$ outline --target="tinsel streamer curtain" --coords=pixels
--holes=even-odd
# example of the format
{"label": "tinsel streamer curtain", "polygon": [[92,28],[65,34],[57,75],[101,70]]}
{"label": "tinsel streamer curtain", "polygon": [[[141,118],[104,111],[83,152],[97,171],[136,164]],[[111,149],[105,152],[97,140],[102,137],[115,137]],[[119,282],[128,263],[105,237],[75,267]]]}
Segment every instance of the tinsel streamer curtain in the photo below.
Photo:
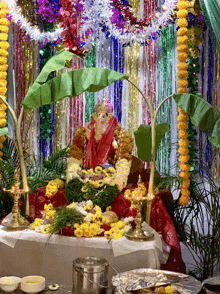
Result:
{"label": "tinsel streamer curtain", "polygon": [[220,22],[220,5],[219,0],[213,0],[209,1],[203,0],[199,0],[203,15],[204,15],[205,20],[206,24],[209,28],[210,32],[212,32],[210,36],[212,38],[212,42],[213,42],[217,41],[218,45],[218,49],[220,50],[220,36],[219,32]]}
{"label": "tinsel streamer curtain", "polygon": [[[83,103],[84,98],[84,94],[81,94],[81,95],[74,98],[69,98],[69,121],[68,140],[68,144],[72,144],[72,140],[75,133],[77,129],[81,126],[83,126],[84,122],[83,116],[84,110],[84,101]],[[73,57],[72,61],[73,65],[72,69],[79,69],[84,67],[84,61],[83,61],[76,57]]]}
{"label": "tinsel streamer curtain", "polygon": [[[40,123],[40,133],[39,144],[40,156],[44,158],[46,158],[49,154],[49,145],[48,140],[52,139],[51,138],[52,128],[51,109],[50,105],[45,105],[39,109]],[[48,44],[45,44],[42,50],[40,50],[40,63],[39,65],[41,71],[43,67],[46,63],[51,57],[52,55],[52,51],[50,43],[46,43]],[[48,78],[52,78],[52,74],[51,76]]]}
{"label": "tinsel streamer curtain", "polygon": [[[157,105],[159,105],[162,100],[173,93],[173,89],[172,85],[175,83],[175,79],[176,75],[173,71],[175,67],[173,65],[175,62],[175,29],[173,24],[169,24],[168,27],[163,29],[161,37],[159,43],[159,53],[157,71],[157,79],[158,83],[157,90]],[[158,123],[166,122],[169,126],[169,130],[163,138],[159,149],[157,153],[157,166],[159,172],[169,174],[171,166],[170,162],[171,156],[171,145],[172,147],[171,135],[172,100],[168,100],[162,107],[159,113],[158,118]]]}
{"label": "tinsel streamer curtain", "polygon": [[[207,100],[212,106],[213,101],[214,87],[213,81],[214,82],[215,61],[214,54],[214,50],[213,41],[215,37],[209,34],[208,39],[208,77],[207,84],[208,82],[207,89]],[[206,161],[210,170],[210,173],[207,174],[207,176],[211,176],[212,174],[211,170],[212,166],[212,145],[208,139],[209,133],[209,131],[206,135],[206,140],[207,140],[205,152]]]}
{"label": "tinsel streamer curtain", "polygon": [[[156,88],[157,78],[156,74],[157,70],[158,54],[158,44],[157,37],[153,37],[153,39],[147,40],[146,43],[146,48],[147,56],[149,67],[151,83],[153,97],[153,101],[154,107],[155,109],[156,103]],[[158,1],[154,0],[149,1],[145,0],[144,1],[144,13],[143,15],[144,21],[150,22],[153,17],[154,17],[156,9],[158,5]],[[150,89],[148,83],[147,71],[146,64],[146,57],[144,53],[143,54],[143,61],[142,65],[144,81],[144,92],[149,98],[150,100]],[[150,114],[145,99],[142,98],[142,109],[143,123],[146,124],[150,124],[151,122]],[[141,49],[144,50],[143,46]]]}
{"label": "tinsel streamer curtain", "polygon": [[[89,122],[90,121],[90,117],[93,112],[94,112],[95,102],[95,93],[89,92],[85,92],[85,122]],[[96,46],[94,46],[92,50],[90,52],[86,54],[85,59],[85,64],[86,68],[92,67],[96,67]]]}
{"label": "tinsel streamer curtain", "polygon": [[[122,116],[122,89],[123,83],[121,80],[114,82],[114,113],[118,120],[118,122],[121,122]],[[114,38],[112,40],[113,45],[114,67],[114,71],[120,72],[123,73],[124,69],[123,52],[123,48],[120,42]]]}
{"label": "tinsel streamer curtain", "polygon": [[[204,31],[202,35],[203,41],[201,52],[201,91],[202,97],[204,100],[204,96],[205,92],[204,90],[205,84],[205,77],[206,69],[205,52],[205,34]],[[203,135],[201,131],[199,130],[199,166],[199,172],[203,175],[203,139]]]}
{"label": "tinsel streamer curtain", "polygon": [[[129,95],[128,117],[128,130],[130,134],[134,137],[134,131],[138,128],[139,124],[139,93],[134,87],[129,84],[129,91],[128,95]],[[134,43],[131,47],[128,48],[128,60],[127,58],[128,66],[128,71],[127,73],[132,81],[134,81],[137,85],[139,84],[140,70],[139,56],[140,46],[138,43]],[[136,15],[139,17],[140,6],[140,2],[139,0],[137,1],[133,0],[129,2],[132,6]],[[133,151],[134,155],[138,154],[137,153],[136,146]]]}

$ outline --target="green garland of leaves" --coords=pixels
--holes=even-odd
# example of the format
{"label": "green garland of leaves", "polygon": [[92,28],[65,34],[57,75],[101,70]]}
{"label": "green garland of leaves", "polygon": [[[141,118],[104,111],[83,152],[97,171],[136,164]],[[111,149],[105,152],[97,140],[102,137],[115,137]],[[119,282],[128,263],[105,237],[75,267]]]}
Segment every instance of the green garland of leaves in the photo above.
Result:
{"label": "green garland of leaves", "polygon": [[[78,178],[74,178],[65,186],[66,197],[69,203],[75,202],[79,202],[83,201],[92,200],[94,205],[97,205],[101,207],[102,211],[106,211],[105,210],[115,199],[119,193],[119,189],[118,189],[117,185],[111,186],[109,185],[98,188],[95,188],[93,185],[89,184],[86,185],[87,192],[82,192],[81,190],[84,185]],[[100,192],[96,197],[95,195],[99,192]]]}
{"label": "green garland of leaves", "polygon": [[58,207],[56,208],[56,212],[53,220],[51,223],[51,235],[54,234],[59,233],[59,231],[63,229],[66,226],[72,226],[76,223],[77,223],[81,224],[83,221],[83,216],[78,212],[74,209],[71,209],[64,206],[60,207]]}
{"label": "green garland of leaves", "polygon": [[[190,179],[191,179],[189,188],[191,192],[195,191],[197,186],[197,185],[194,180],[193,181],[195,175],[197,174],[198,158],[198,149],[195,147],[197,142],[196,135],[197,137],[197,132],[195,128],[191,122],[190,117],[189,118],[187,131],[189,136],[188,135],[189,144],[188,146],[190,158],[188,162],[188,163],[191,167],[190,171],[191,175]],[[191,57],[189,60],[188,67],[188,89],[190,94],[193,94],[198,96],[198,79],[197,75],[200,71],[199,58],[195,58]]]}
{"label": "green garland of leaves", "polygon": [[[43,105],[45,106],[41,107],[40,115],[42,120],[40,125],[41,133],[41,139],[47,140],[46,139],[50,140],[51,138],[52,126],[51,113],[51,109],[50,105]],[[44,45],[43,49],[40,50],[41,58],[41,65],[43,69],[43,67],[51,57],[52,55],[52,48],[50,43],[48,43]],[[44,31],[49,31],[53,28],[53,24],[45,21],[43,23],[44,27]],[[48,78],[48,80],[52,78],[52,76],[51,74]]]}

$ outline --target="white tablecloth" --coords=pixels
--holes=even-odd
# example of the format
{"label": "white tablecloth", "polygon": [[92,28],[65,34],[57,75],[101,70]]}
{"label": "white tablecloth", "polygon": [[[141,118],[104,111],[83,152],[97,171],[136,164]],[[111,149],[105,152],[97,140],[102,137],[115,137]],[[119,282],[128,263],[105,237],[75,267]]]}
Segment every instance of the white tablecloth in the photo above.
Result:
{"label": "white tablecloth", "polygon": [[[72,284],[72,264],[74,259],[83,256],[90,256],[103,257],[119,272],[140,268],[151,268],[155,269],[160,268],[160,263],[165,263],[168,256],[164,251],[165,248],[162,243],[158,234],[156,234],[153,240],[145,242],[137,242],[128,240],[124,237],[110,242],[103,237],[95,238],[77,238],[53,235],[48,242],[49,235],[42,234],[29,230],[18,232],[8,232],[4,227],[0,226],[0,276],[11,275],[22,277],[28,275],[42,275],[47,279],[56,282],[59,278],[59,283],[68,284]],[[109,278],[116,274],[111,267],[109,269]]]}

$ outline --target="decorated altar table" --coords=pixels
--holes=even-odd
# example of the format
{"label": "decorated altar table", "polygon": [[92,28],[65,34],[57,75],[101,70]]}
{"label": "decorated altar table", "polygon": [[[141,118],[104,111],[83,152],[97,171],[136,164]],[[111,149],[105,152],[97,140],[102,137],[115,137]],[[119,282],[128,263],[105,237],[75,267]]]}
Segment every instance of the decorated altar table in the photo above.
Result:
{"label": "decorated altar table", "polygon": [[[20,232],[7,232],[4,227],[0,225],[0,276],[9,275],[13,275],[21,277],[28,275],[40,275],[51,281],[67,284],[72,284],[72,263],[75,258],[82,256],[93,256],[106,258],[115,269],[120,272],[140,268],[148,268],[159,269],[161,264],[165,263],[168,257],[169,248],[163,243],[160,237],[156,232],[153,238],[146,242],[137,242],[128,240],[124,237],[110,242],[105,238],[100,237],[92,238],[77,238],[54,235],[53,234],[48,242],[49,234],[40,234],[28,229]],[[109,269],[109,277],[112,277],[115,273],[111,267]]]}

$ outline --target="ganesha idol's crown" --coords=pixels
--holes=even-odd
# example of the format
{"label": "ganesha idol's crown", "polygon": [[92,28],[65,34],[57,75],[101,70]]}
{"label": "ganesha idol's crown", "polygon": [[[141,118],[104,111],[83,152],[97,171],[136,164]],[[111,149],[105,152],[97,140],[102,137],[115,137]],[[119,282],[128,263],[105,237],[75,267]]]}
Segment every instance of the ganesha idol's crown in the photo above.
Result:
{"label": "ganesha idol's crown", "polygon": [[97,101],[99,102],[95,105],[95,109],[94,109],[96,113],[100,112],[104,112],[110,114],[114,113],[113,112],[113,107],[109,99],[107,102],[106,98],[102,98],[104,99]]}

